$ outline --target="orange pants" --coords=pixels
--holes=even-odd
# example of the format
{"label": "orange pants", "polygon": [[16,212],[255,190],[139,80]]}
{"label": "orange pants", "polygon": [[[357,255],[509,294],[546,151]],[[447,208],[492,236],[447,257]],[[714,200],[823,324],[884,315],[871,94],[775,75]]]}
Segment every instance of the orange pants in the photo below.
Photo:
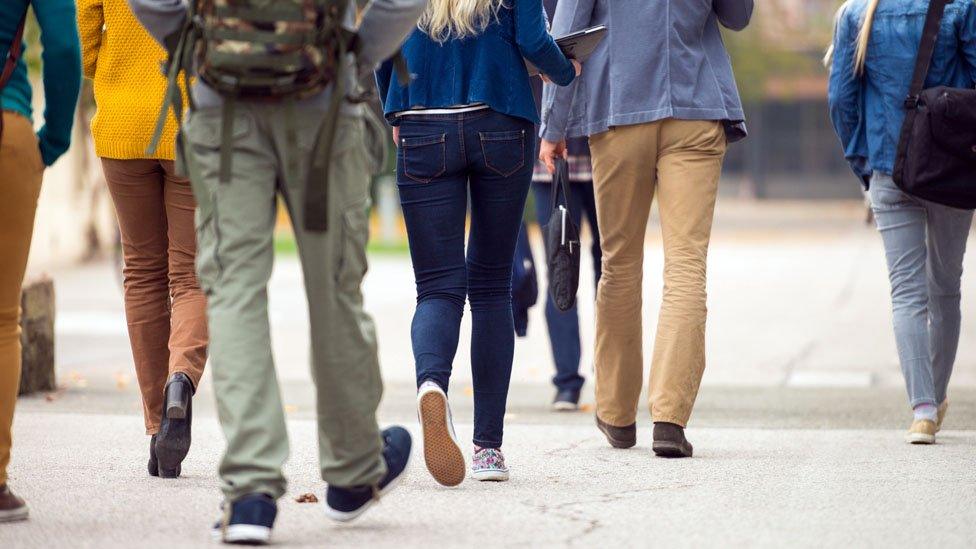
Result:
{"label": "orange pants", "polygon": [[169,376],[178,372],[186,373],[196,388],[203,373],[207,355],[208,338],[205,297],[199,286],[195,271],[196,241],[194,217],[195,202],[189,181],[175,175],[173,162],[147,159],[119,160],[102,158],[103,171],[118,215],[124,259],[124,294],[126,315],[132,353],[143,402],[146,434],[158,433],[161,421],[165,384]]}

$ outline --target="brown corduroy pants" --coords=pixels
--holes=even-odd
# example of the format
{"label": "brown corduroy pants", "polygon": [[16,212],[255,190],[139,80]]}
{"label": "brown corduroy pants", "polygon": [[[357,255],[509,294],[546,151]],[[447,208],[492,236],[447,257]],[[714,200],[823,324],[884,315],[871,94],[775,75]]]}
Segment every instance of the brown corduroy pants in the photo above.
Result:
{"label": "brown corduroy pants", "polygon": [[597,215],[603,253],[603,273],[597,290],[595,351],[597,416],[608,424],[622,427],[635,423],[643,375],[642,322],[642,293],[644,242],[652,198],[658,196],[664,251],[664,288],[649,382],[649,403],[653,421],[686,425],[691,414],[705,366],[706,258],[719,179],[727,142],[722,124],[714,121],[690,121],[669,119],[651,123],[617,127],[590,137]]}
{"label": "brown corduroy pants", "polygon": [[118,215],[124,261],[124,288],[125,308],[131,347],[144,407],[145,426],[148,434],[155,434],[160,426],[166,381],[173,373],[184,372],[197,387],[206,363],[208,338],[205,297],[199,286],[195,270],[196,243],[195,224],[195,202],[189,181],[174,174],[174,162],[146,159],[122,160],[102,158],[105,177]]}

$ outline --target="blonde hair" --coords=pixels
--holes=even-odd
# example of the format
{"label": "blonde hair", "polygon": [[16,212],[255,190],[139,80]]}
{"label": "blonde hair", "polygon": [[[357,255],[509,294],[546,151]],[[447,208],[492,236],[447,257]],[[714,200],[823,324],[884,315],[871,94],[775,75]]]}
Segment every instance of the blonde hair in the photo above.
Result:
{"label": "blonde hair", "polygon": [[855,75],[863,75],[872,26],[874,21],[875,14],[881,0],[868,0],[863,22],[858,34],[857,42],[854,61],[854,69]]}
{"label": "blonde hair", "polygon": [[[871,30],[875,16],[880,0],[869,0],[865,13],[863,24],[859,30],[855,52],[854,65],[854,76],[863,76]],[[852,0],[848,0],[841,5],[836,14],[835,19],[835,33],[840,20],[844,15]],[[824,66],[829,67],[832,62],[835,51],[833,42],[827,49],[823,61]]]}
{"label": "blonde hair", "polygon": [[418,27],[426,33],[434,40],[442,43],[450,38],[464,38],[480,34],[497,15],[499,10],[505,5],[503,0],[429,0],[425,10],[418,23]]}

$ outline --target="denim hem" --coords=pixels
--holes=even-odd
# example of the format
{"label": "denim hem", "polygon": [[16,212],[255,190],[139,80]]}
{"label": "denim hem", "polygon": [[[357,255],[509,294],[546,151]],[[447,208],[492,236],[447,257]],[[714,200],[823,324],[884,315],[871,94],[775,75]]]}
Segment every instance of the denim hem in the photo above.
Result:
{"label": "denim hem", "polygon": [[912,399],[910,401],[910,407],[913,409],[921,405],[928,404],[938,408],[939,405],[934,398],[925,397],[920,398]]}
{"label": "denim hem", "polygon": [[476,439],[472,439],[473,444],[482,449],[500,449],[502,445],[502,441],[494,442],[490,442]]}

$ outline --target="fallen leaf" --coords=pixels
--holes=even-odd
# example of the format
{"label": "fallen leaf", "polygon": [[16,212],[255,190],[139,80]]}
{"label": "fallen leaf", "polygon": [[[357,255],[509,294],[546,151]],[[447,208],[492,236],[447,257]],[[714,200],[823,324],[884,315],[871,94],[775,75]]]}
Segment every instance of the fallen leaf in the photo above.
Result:
{"label": "fallen leaf", "polygon": [[314,493],[304,493],[296,498],[296,503],[318,503],[319,501],[317,497]]}

